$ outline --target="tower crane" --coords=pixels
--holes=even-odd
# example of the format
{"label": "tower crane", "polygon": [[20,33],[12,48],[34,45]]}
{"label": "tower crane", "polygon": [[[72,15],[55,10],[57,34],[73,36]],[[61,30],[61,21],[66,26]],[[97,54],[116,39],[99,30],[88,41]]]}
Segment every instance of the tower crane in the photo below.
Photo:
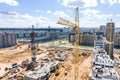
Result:
{"label": "tower crane", "polygon": [[75,46],[74,59],[74,80],[79,80],[78,75],[78,65],[79,59],[78,61],[79,48],[78,49],[79,41],[79,30],[80,32],[79,28],[80,30],[79,25],[79,15],[78,8],[77,6],[76,11],[75,22],[71,22],[62,18],[59,19],[57,23],[58,24],[59,24],[72,27],[73,29],[74,34],[75,32],[75,40],[74,44]]}

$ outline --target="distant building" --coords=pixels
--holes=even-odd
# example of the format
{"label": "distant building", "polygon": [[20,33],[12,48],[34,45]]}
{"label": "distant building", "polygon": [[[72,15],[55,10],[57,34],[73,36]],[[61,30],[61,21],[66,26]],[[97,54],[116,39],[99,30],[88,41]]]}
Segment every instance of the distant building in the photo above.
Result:
{"label": "distant building", "polygon": [[0,48],[3,48],[12,46],[16,45],[16,34],[8,33],[0,33]]}
{"label": "distant building", "polygon": [[[61,39],[65,38],[69,35],[65,33],[68,33],[63,31],[67,30],[69,33],[69,28],[67,29],[66,27],[65,30],[62,28],[51,28],[49,25],[48,28],[35,28],[34,30],[36,34],[35,37],[35,41],[38,42],[36,41],[40,42],[44,42],[52,40]],[[11,33],[15,33],[18,40],[17,39],[18,43],[29,43],[31,39],[31,35],[30,34],[32,30],[31,28],[0,28],[1,33],[2,32]]]}
{"label": "distant building", "polygon": [[75,34],[74,33],[70,33],[69,36],[69,42],[73,43],[75,40]]}
{"label": "distant building", "polygon": [[[79,39],[79,43],[80,45],[93,46],[94,44],[94,40],[102,40],[103,36],[103,33],[99,32],[94,33],[88,32],[82,32],[84,33],[80,33],[79,37],[80,35]],[[75,40],[75,36],[72,32],[70,35],[69,33],[69,42],[73,43]]]}
{"label": "distant building", "polygon": [[104,37],[106,33],[106,26],[105,25],[101,25],[100,28],[100,32],[103,32],[104,33]]}
{"label": "distant building", "polygon": [[105,25],[101,25],[100,28],[101,32],[103,30],[106,30],[106,26]]}
{"label": "distant building", "polygon": [[120,48],[120,32],[116,32],[114,35],[114,45],[116,48]]}

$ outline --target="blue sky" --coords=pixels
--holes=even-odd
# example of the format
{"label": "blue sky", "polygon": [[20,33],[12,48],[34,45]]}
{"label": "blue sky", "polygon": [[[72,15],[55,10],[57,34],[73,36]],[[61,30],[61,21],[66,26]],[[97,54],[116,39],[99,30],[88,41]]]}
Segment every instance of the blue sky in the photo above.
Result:
{"label": "blue sky", "polygon": [[98,27],[101,25],[106,25],[106,23],[110,21],[111,17],[113,20],[113,22],[115,22],[116,27],[120,27],[120,9],[119,11],[120,5],[120,0],[0,0],[0,12],[5,12],[14,13],[17,15],[4,14],[0,13],[0,27],[23,27],[28,28],[26,27],[31,27],[31,25],[36,25],[38,22],[40,28],[41,27],[48,27],[49,25],[52,27],[66,27],[61,25],[56,24],[57,20],[58,22],[59,17],[62,17],[69,20],[74,21],[75,11],[75,7],[78,6],[79,6],[80,23],[80,27]]}

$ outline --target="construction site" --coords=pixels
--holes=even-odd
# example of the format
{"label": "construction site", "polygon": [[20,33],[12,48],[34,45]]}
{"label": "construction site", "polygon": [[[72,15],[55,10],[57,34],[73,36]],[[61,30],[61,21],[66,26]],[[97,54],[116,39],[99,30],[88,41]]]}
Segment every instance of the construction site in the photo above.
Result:
{"label": "construction site", "polygon": [[[94,47],[85,47],[87,46],[81,47],[80,45],[83,40],[81,36],[80,28],[79,24],[79,11],[78,6],[75,10],[76,13],[74,22],[72,22],[60,17],[60,18],[56,23],[62,25],[69,26],[71,27],[74,34],[72,38],[72,43],[67,40],[61,39],[54,40],[54,38],[47,42],[42,43],[37,41],[35,29],[33,24],[31,29],[29,43],[19,43],[15,37],[13,43],[15,44],[11,44],[7,46],[7,42],[6,44],[6,48],[5,45],[0,47],[4,47],[5,48],[0,48],[0,80],[120,80],[120,51],[118,48],[115,52],[114,47],[113,39],[114,29],[114,25],[111,20],[107,25],[107,34],[105,39],[105,37],[101,37],[97,38],[93,41]],[[0,43],[4,42],[4,40],[0,40]],[[3,35],[0,35],[3,39],[7,39],[1,36]],[[13,42],[11,41],[9,40],[9,43]],[[109,78],[106,77],[110,76],[109,77]]]}

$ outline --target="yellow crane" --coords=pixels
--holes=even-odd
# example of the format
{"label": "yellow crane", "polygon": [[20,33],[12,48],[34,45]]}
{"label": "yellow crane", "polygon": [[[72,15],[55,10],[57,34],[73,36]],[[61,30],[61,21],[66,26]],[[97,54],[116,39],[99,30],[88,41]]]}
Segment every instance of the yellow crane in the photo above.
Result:
{"label": "yellow crane", "polygon": [[80,32],[79,23],[79,15],[78,8],[77,6],[76,11],[75,22],[71,22],[62,18],[60,18],[57,23],[58,24],[59,24],[72,27],[75,34],[75,42],[74,43],[75,47],[74,60],[74,80],[78,80],[79,79],[78,76],[78,65],[79,59],[78,61],[79,48],[78,49],[79,41],[79,30]]}

